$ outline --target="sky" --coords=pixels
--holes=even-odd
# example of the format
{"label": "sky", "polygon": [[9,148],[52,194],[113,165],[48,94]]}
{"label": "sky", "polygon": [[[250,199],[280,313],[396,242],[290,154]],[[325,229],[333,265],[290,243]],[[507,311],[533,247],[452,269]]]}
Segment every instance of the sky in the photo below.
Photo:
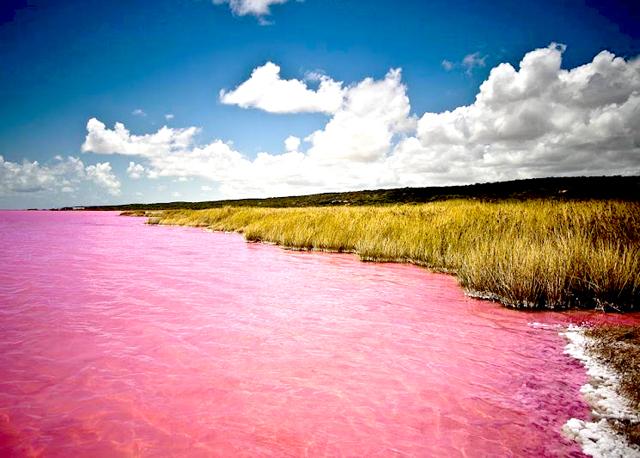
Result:
{"label": "sky", "polygon": [[548,176],[640,174],[640,9],[634,2],[593,0],[512,2],[398,0],[165,0],[145,1],[5,0],[0,6],[0,208],[46,208],[63,206],[278,196],[331,191],[458,184]]}

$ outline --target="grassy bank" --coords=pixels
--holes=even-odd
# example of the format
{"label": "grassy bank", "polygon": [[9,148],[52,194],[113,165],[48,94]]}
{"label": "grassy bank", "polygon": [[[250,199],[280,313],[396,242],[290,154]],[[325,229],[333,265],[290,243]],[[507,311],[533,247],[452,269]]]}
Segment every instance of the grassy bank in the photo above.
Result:
{"label": "grassy bank", "polygon": [[536,308],[562,308],[571,307],[610,308],[621,311],[636,310],[640,305],[640,204],[620,201],[572,201],[533,200],[506,202],[484,202],[463,199],[412,205],[285,208],[231,207],[202,210],[171,210],[160,213],[155,221],[164,224],[196,226],[243,233],[248,240],[273,242],[291,248],[355,252],[364,260],[409,262],[457,274],[461,284],[470,292],[498,300],[509,306]]}

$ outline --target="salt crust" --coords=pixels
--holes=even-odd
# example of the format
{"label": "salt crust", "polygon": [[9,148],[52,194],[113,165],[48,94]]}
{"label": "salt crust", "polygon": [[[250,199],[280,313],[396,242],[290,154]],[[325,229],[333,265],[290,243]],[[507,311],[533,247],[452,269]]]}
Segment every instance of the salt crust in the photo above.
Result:
{"label": "salt crust", "polygon": [[591,408],[592,418],[590,422],[574,418],[570,419],[563,427],[563,431],[566,436],[581,444],[584,452],[596,458],[615,457],[633,458],[640,457],[640,447],[629,443],[624,436],[619,433],[611,426],[611,422],[616,420],[635,423],[640,422],[640,415],[631,408],[629,401],[618,392],[619,379],[616,373],[588,354],[587,347],[590,340],[584,333],[582,328],[575,326],[570,326],[566,331],[559,333],[567,338],[569,342],[565,348],[565,353],[581,361],[587,370],[589,382],[580,388],[582,395]]}

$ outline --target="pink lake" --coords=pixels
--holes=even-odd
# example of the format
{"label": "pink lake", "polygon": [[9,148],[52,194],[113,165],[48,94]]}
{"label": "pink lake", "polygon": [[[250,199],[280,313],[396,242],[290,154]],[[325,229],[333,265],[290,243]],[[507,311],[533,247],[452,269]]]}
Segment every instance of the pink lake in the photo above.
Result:
{"label": "pink lake", "polygon": [[454,278],[409,265],[362,263],[353,255],[292,252],[270,245],[246,243],[238,234],[210,233],[194,228],[147,226],[144,219],[120,217],[115,213],[69,212],[0,212],[0,455],[62,457],[191,456],[582,456],[579,447],[562,436],[561,427],[570,417],[588,418],[588,408],[578,392],[587,379],[581,364],[562,353],[566,343],[558,333],[560,325],[609,320],[640,323],[639,315],[607,316],[584,312],[560,313],[525,313],[466,297]]}

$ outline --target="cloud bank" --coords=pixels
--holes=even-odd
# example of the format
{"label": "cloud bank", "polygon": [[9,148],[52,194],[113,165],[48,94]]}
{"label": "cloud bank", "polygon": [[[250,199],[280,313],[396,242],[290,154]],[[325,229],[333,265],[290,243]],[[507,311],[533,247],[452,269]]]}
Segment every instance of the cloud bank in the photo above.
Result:
{"label": "cloud bank", "polygon": [[394,152],[395,167],[412,183],[421,183],[430,177],[432,181],[471,181],[572,174],[616,174],[637,173],[640,169],[640,74],[640,59],[627,61],[606,51],[601,52],[588,64],[569,70],[560,69],[564,46],[554,45],[526,53],[517,70],[509,64],[501,64],[492,69],[488,78],[481,86],[473,104],[442,113],[426,113],[420,118],[415,135],[400,142]]}
{"label": "cloud bank", "polygon": [[392,69],[381,79],[368,78],[348,86],[324,76],[317,90],[311,90],[304,81],[280,79],[280,67],[271,62],[256,68],[248,79],[232,91],[220,93],[221,102],[274,113],[321,112],[330,115],[326,125],[301,140],[293,135],[284,140],[284,151],[273,153],[262,152],[252,159],[233,149],[232,144],[218,139],[204,145],[195,143],[199,128],[175,129],[164,127],[152,134],[133,135],[119,122],[111,129],[95,118],[89,119],[83,152],[137,156],[148,176],[198,177],[217,182],[223,195],[231,197],[276,195],[380,187],[440,185],[556,175],[637,174],[640,170],[640,59],[625,60],[604,50],[586,64],[569,70],[560,68],[565,47],[553,43],[548,47],[534,50],[524,56],[517,69],[506,63],[495,66],[480,87],[474,102],[451,111],[413,116],[400,69]]}
{"label": "cloud bank", "polygon": [[73,192],[77,190],[79,185],[85,182],[91,182],[106,190],[111,195],[119,195],[121,186],[120,182],[114,174],[109,162],[99,163],[87,166],[78,158],[69,156],[65,159],[57,155],[52,164],[43,165],[36,161],[32,162],[26,161],[19,163],[7,161],[0,155],[0,196],[12,195],[24,193],[59,192]]}

